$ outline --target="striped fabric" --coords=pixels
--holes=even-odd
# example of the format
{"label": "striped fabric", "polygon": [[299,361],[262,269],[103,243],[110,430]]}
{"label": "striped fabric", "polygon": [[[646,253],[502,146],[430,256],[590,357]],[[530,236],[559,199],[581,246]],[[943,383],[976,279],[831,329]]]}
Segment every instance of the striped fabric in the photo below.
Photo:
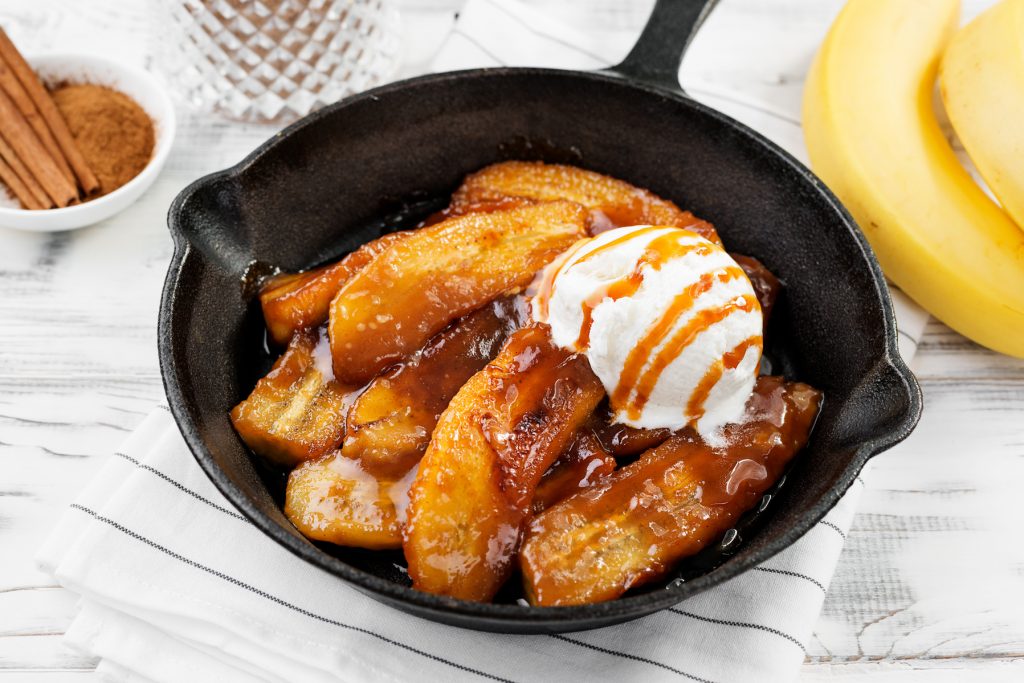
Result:
{"label": "striped fabric", "polygon": [[[566,635],[515,636],[473,632],[424,621],[385,607],[292,556],[250,524],[214,488],[190,455],[165,407],[154,411],[71,505],[40,552],[38,560],[64,586],[82,595],[81,608],[66,636],[69,643],[101,658],[99,669],[114,680],[195,681],[475,681],[625,680],[714,682],[790,680],[796,675],[864,484],[862,478],[834,510],[794,546],[746,574],[662,612],[620,626]],[[437,70],[506,63],[588,68],[606,65],[623,52],[633,36],[583,35],[509,0],[470,0],[435,60]],[[749,123],[802,158],[799,130],[791,121],[732,96],[707,96],[708,102]],[[912,357],[927,316],[896,292],[904,356]]]}
{"label": "striped fabric", "polygon": [[300,561],[257,530],[218,493],[193,460],[165,408],[152,413],[69,508],[39,554],[38,562],[64,586],[82,595],[81,609],[66,636],[70,644],[102,658],[100,667],[116,680],[195,681],[478,680],[519,681],[564,680],[613,681],[629,680],[758,681],[788,680],[804,657],[804,644],[821,604],[862,486],[858,484],[833,512],[796,545],[755,570],[666,611],[627,624],[589,632],[547,636],[518,636],[478,633],[431,623],[391,610]]}

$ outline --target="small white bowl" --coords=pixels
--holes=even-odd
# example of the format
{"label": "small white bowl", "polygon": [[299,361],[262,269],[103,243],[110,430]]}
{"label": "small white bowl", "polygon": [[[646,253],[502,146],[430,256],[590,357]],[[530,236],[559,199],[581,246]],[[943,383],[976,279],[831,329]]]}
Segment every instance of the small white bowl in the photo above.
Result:
{"label": "small white bowl", "polygon": [[20,208],[5,187],[0,192],[0,227],[43,232],[77,229],[99,222],[123,210],[135,201],[155,180],[164,164],[172,146],[176,127],[175,113],[171,100],[154,76],[143,70],[92,56],[56,54],[36,57],[28,60],[44,83],[96,84],[109,87],[128,95],[142,107],[153,121],[155,129],[155,146],[152,157],[147,165],[137,176],[121,187],[101,197],[69,207],[43,210],[27,210]]}

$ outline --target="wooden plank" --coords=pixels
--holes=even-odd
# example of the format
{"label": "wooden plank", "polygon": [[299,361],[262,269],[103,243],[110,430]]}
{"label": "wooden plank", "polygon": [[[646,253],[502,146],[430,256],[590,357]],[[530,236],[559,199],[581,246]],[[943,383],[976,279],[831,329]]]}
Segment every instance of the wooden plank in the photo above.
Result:
{"label": "wooden plank", "polygon": [[967,680],[973,683],[1019,683],[1024,677],[1024,660],[1016,659],[956,659],[841,663],[809,663],[804,665],[800,674],[800,683],[832,683],[870,678],[871,683],[962,683]]}
{"label": "wooden plank", "polygon": [[11,673],[15,680],[19,680],[18,675],[25,670],[77,670],[88,671],[94,669],[98,660],[67,647],[63,642],[61,634],[47,634],[4,637],[0,639],[0,672],[11,670],[19,673]]}
{"label": "wooden plank", "polygon": [[[43,535],[103,459],[162,396],[155,349],[155,311],[171,246],[164,220],[167,205],[179,189],[199,175],[235,163],[269,134],[267,129],[185,116],[165,172],[143,200],[105,224],[73,233],[46,235],[5,231],[0,256],[0,454],[0,678],[21,681],[81,680],[96,662],[62,646],[59,636],[73,614],[73,597],[35,569],[31,558]],[[929,326],[914,365],[925,386],[926,412],[920,428],[907,443],[878,459],[812,640],[802,678],[811,682],[871,678],[876,681],[1000,681],[1024,679],[1023,551],[1017,539],[1024,518],[1013,486],[1024,479],[1024,362],[987,352],[934,321]],[[798,121],[803,78],[816,44],[841,5],[841,0],[724,0],[695,42],[682,74],[694,92],[742,99],[789,121]],[[123,61],[145,59],[146,6],[127,0],[32,0],[0,8],[0,19],[27,51],[94,51],[115,43]],[[620,27],[640,30],[651,2],[595,3],[595,11],[580,15],[580,2],[544,6],[606,36],[623,55],[629,44]],[[459,0],[431,0],[411,7],[442,32]],[[965,16],[973,15],[989,2],[965,1]],[[429,46],[415,54],[419,65],[429,62]]]}
{"label": "wooden plank", "polygon": [[1024,383],[924,381],[926,409],[920,427],[904,444],[877,458],[866,479],[868,484],[808,651],[812,661],[840,661],[870,659],[923,659],[955,657],[1024,657],[1024,588],[1019,567],[1024,566],[1024,547],[1016,541],[1024,524],[1024,509],[1019,504],[1019,484],[1024,473]]}
{"label": "wooden plank", "polygon": [[969,380],[1019,384],[1024,381],[1024,360],[993,353],[963,337],[933,318],[929,323],[920,350],[920,358],[915,360],[914,369],[920,377],[953,383]]}
{"label": "wooden plank", "polygon": [[87,668],[75,669],[0,669],[0,681],[36,683],[92,683],[101,679],[95,671],[95,663]]}
{"label": "wooden plank", "polygon": [[76,611],[77,595],[57,586],[29,586],[4,589],[0,594],[0,638],[61,635],[70,623]]}

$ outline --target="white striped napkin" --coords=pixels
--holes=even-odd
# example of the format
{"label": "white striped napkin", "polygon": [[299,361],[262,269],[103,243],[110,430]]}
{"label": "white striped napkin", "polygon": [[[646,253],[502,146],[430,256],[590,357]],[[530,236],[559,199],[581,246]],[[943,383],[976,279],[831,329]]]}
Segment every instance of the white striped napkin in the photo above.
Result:
{"label": "white striped napkin", "polygon": [[[38,554],[38,562],[63,585],[81,595],[81,608],[67,634],[68,643],[101,658],[99,670],[114,681],[199,681],[476,680],[701,681],[788,681],[796,675],[863,486],[857,484],[828,516],[795,545],[754,570],[668,610],[621,626],[568,635],[516,636],[473,632],[432,623],[387,608],[291,555],[252,526],[214,488],[190,455],[166,409],[153,412],[73,503]],[[592,69],[611,42],[570,31],[516,3],[470,0],[436,61],[439,69],[499,63],[526,63]],[[800,133],[774,120],[757,120],[759,110],[731,100],[712,103],[755,126],[801,157]],[[911,358],[928,316],[895,291],[904,358]]]}

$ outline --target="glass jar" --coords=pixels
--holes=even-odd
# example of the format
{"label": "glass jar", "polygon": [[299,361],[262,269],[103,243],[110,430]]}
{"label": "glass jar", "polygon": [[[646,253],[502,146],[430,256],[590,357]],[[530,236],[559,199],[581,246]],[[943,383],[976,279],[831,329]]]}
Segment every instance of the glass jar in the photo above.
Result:
{"label": "glass jar", "polygon": [[286,123],[345,96],[377,86],[394,75],[399,61],[399,20],[397,11],[389,0],[159,0],[154,29],[154,55],[158,66],[177,95],[199,110],[215,112],[243,122]]}

